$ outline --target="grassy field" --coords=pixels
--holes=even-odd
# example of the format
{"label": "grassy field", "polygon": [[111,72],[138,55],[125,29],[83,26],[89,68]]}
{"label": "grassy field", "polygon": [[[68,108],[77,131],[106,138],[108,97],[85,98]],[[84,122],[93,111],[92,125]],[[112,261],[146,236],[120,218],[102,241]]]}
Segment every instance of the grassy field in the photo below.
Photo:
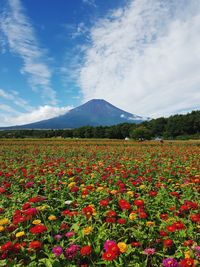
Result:
{"label": "grassy field", "polygon": [[31,139],[19,140],[0,140],[0,266],[45,266],[49,267],[74,266],[105,266],[156,267],[160,266],[169,267],[175,267],[200,266],[200,216],[199,212],[200,152],[200,141],[166,141],[162,144],[156,141],[142,142],[111,140],[97,140]]}

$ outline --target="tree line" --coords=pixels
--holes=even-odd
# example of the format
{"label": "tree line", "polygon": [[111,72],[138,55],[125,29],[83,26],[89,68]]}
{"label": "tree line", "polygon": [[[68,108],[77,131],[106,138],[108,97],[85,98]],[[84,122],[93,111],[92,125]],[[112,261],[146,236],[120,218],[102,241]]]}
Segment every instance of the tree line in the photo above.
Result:
{"label": "tree line", "polygon": [[171,139],[200,139],[200,111],[193,111],[185,115],[174,115],[167,118],[162,117],[148,121],[138,124],[128,123],[124,123],[112,126],[98,126],[96,127],[86,126],[74,129],[63,129],[41,130],[28,129],[20,130],[4,130],[0,131],[0,138],[54,138],[58,137],[67,138],[98,138],[119,139],[123,139],[129,137],[138,140],[147,140],[156,138]]}

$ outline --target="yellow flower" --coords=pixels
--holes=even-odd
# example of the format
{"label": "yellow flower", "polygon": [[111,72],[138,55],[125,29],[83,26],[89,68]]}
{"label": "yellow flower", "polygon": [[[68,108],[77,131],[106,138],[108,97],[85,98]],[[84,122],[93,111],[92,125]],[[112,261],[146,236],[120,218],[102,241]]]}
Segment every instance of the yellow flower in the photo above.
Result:
{"label": "yellow flower", "polygon": [[42,211],[46,209],[46,206],[40,206],[36,207],[37,210]]}
{"label": "yellow flower", "polygon": [[123,242],[119,242],[117,245],[121,253],[123,253],[127,251],[127,244]]}
{"label": "yellow flower", "polygon": [[141,189],[145,189],[146,187],[146,185],[140,185],[139,188]]}
{"label": "yellow flower", "polygon": [[95,190],[98,192],[103,190],[105,188],[103,187],[99,187]]}
{"label": "yellow flower", "polygon": [[86,235],[90,234],[92,230],[92,227],[90,226],[88,227],[83,228],[83,233]]}
{"label": "yellow flower", "polygon": [[18,238],[24,236],[25,234],[25,232],[23,231],[19,232],[17,232],[15,236]]}
{"label": "yellow flower", "polygon": [[134,220],[137,218],[137,214],[133,213],[132,212],[129,216],[129,219],[133,221]]}
{"label": "yellow flower", "polygon": [[185,253],[184,251],[185,259],[189,259],[190,257],[190,251],[186,251]]}
{"label": "yellow flower", "polygon": [[9,223],[9,220],[6,218],[2,218],[4,219],[0,219],[0,223],[1,227],[3,225],[5,225]]}
{"label": "yellow flower", "polygon": [[68,184],[68,188],[71,188],[77,184],[74,182],[72,182]]}
{"label": "yellow flower", "polygon": [[54,215],[51,215],[47,218],[51,221],[53,221],[57,219],[58,218]]}
{"label": "yellow flower", "polygon": [[3,226],[0,226],[0,232],[3,232],[5,229]]}
{"label": "yellow flower", "polygon": [[133,196],[133,192],[131,191],[127,191],[127,195],[132,196]]}
{"label": "yellow flower", "polygon": [[146,226],[151,227],[155,226],[155,222],[151,221],[147,221],[149,222],[146,222]]}
{"label": "yellow flower", "polygon": [[41,222],[41,220],[37,219],[38,220],[35,220],[31,223],[35,225],[42,223]]}
{"label": "yellow flower", "polygon": [[109,192],[113,195],[115,195],[117,192],[117,190],[112,190]]}

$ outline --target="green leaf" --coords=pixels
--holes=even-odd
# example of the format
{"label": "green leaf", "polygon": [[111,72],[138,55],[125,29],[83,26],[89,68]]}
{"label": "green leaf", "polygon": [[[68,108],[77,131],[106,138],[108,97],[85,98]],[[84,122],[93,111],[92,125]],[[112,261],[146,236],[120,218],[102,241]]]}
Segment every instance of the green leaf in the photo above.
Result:
{"label": "green leaf", "polygon": [[7,260],[0,260],[0,266],[5,266],[7,262]]}

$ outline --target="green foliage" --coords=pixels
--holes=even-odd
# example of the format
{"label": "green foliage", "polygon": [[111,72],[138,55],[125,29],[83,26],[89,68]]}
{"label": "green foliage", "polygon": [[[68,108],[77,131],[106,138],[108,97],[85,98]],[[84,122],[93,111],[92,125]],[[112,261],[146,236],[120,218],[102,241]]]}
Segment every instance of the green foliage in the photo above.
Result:
{"label": "green foliage", "polygon": [[131,138],[135,139],[136,140],[147,140],[151,139],[152,135],[151,131],[147,128],[144,126],[140,126],[132,130],[130,134]]}

